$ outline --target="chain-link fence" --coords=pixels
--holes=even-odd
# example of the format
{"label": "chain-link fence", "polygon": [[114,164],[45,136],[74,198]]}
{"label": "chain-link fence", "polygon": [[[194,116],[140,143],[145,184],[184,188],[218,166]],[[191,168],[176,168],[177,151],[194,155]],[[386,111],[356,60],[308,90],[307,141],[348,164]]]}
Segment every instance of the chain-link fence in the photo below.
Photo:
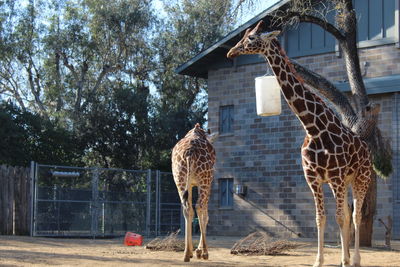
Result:
{"label": "chain-link fence", "polygon": [[183,222],[179,197],[172,179],[172,174],[158,171],[144,170],[131,170],[58,166],[35,164],[34,191],[34,198],[33,202],[34,210],[32,219],[33,231],[33,236],[116,236],[123,235],[128,231],[139,233],[147,236],[167,234],[180,228]]}

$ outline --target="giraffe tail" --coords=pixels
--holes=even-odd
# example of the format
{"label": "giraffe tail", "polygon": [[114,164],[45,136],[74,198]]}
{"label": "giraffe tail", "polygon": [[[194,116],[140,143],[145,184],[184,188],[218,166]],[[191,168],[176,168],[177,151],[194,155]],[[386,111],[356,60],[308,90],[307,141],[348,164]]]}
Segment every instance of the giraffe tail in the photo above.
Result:
{"label": "giraffe tail", "polygon": [[190,177],[191,177],[190,172],[191,174],[190,165],[190,156],[186,157],[187,170],[187,174],[186,185],[185,189],[182,195],[183,205],[186,207],[188,207],[189,189],[191,184]]}
{"label": "giraffe tail", "polygon": [[188,190],[186,190],[188,189],[184,190],[182,197],[183,198],[184,206],[187,206],[188,202]]}

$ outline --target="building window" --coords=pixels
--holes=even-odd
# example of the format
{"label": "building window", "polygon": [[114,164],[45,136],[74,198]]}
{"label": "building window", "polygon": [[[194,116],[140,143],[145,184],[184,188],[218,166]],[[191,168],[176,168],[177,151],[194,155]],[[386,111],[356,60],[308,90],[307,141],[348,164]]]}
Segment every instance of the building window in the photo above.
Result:
{"label": "building window", "polygon": [[219,179],[220,193],[220,207],[232,207],[233,205],[233,179],[231,178],[222,178],[224,179]]}
{"label": "building window", "polygon": [[233,116],[234,106],[232,105],[228,105],[226,106],[221,106],[220,109],[220,118],[219,122],[220,134],[227,133],[233,133]]}

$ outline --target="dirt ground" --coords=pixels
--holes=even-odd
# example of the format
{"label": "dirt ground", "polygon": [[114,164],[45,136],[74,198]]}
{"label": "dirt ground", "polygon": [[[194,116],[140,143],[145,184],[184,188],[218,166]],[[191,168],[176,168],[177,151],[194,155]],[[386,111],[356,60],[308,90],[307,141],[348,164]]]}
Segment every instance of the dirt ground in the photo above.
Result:
{"label": "dirt ground", "polygon": [[[208,237],[210,259],[206,261],[193,258],[190,263],[182,262],[183,252],[164,252],[150,251],[142,247],[124,247],[122,238],[116,239],[71,239],[10,236],[0,236],[0,266],[97,266],[179,266],[279,266],[311,266],[314,261],[316,253],[316,243],[306,240],[299,239],[304,245],[284,255],[276,256],[238,256],[230,254],[230,249],[239,238],[215,237]],[[400,242],[396,241],[394,245],[394,250],[390,251],[379,247],[361,249],[362,266],[400,266]],[[326,247],[325,252],[325,266],[339,266],[340,260],[340,248]]]}

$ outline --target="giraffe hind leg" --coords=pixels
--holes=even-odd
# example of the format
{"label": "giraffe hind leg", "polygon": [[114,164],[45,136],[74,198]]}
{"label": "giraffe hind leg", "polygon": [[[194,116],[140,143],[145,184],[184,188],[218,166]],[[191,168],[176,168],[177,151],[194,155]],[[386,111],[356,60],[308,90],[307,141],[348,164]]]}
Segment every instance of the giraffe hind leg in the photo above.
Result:
{"label": "giraffe hind leg", "polygon": [[196,205],[196,211],[199,219],[200,233],[201,231],[200,238],[200,239],[198,247],[196,250],[196,255],[198,259],[202,258],[206,260],[208,259],[208,248],[206,240],[206,230],[208,222],[208,190],[203,189],[199,186],[199,198]]}
{"label": "giraffe hind leg", "polygon": [[184,262],[189,262],[190,260],[193,256],[192,233],[192,223],[194,215],[194,213],[192,205],[192,192],[191,194],[192,189],[190,187],[188,190],[188,197],[185,201],[182,195],[182,202],[183,212],[185,220],[185,245],[184,258]]}

